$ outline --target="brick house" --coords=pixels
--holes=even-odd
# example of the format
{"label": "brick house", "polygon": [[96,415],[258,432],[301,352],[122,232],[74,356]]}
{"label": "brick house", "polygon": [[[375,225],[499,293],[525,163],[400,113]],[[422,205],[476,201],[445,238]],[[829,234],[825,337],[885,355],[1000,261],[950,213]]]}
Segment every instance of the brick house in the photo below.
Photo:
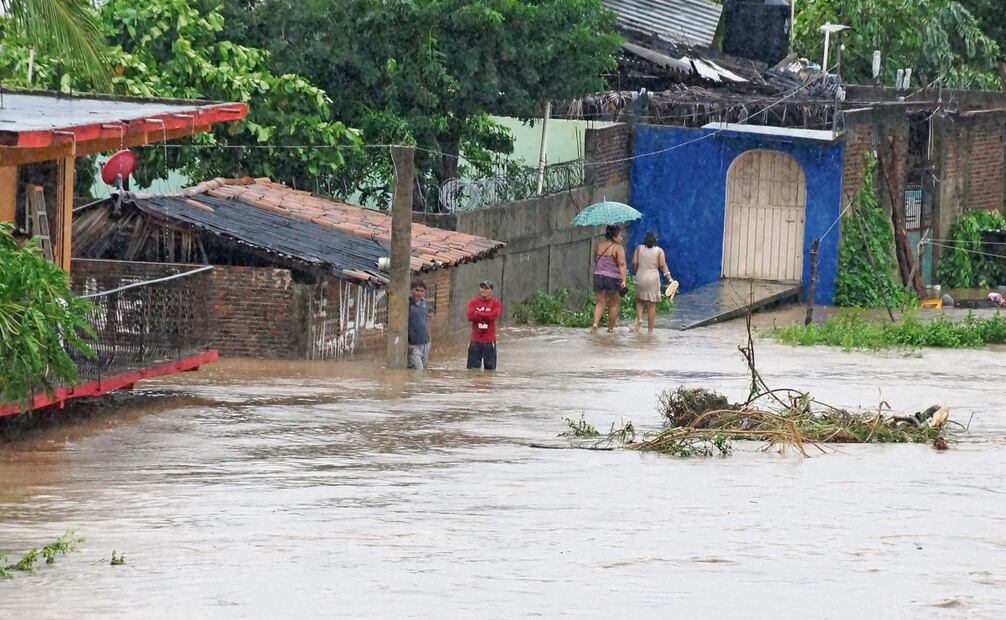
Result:
{"label": "brick house", "polygon": [[[382,347],[388,275],[378,267],[379,259],[389,256],[391,215],[317,196],[264,179],[214,179],[170,195],[118,195],[78,208],[74,223],[74,254],[97,272],[116,268],[116,261],[128,260],[135,277],[157,278],[200,263],[214,265],[209,277],[213,342],[223,355],[291,359],[340,359]],[[450,334],[455,279],[474,262],[490,258],[505,244],[478,236],[414,224],[411,271],[427,283],[433,336],[441,338]]]}

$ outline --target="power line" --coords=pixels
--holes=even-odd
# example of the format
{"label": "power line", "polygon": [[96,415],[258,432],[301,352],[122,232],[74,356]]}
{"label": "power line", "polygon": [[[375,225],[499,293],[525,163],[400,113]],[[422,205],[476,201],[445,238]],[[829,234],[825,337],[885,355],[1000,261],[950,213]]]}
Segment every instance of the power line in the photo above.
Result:
{"label": "power line", "polygon": [[[212,149],[271,150],[321,150],[326,149],[347,150],[370,149],[389,149],[393,147],[408,147],[440,157],[459,160],[467,159],[462,155],[455,155],[414,145],[400,144],[324,145],[288,145],[266,144],[241,145],[197,144],[178,144],[157,143],[140,146],[144,148]],[[583,161],[583,167],[594,167],[627,162],[669,152],[716,136],[728,130],[727,128],[720,128],[709,133],[669,147],[626,157],[593,162]],[[814,84],[817,80],[808,80],[798,88],[756,112],[749,113],[736,124],[744,124],[754,116],[762,114],[794,97],[802,91]]]}

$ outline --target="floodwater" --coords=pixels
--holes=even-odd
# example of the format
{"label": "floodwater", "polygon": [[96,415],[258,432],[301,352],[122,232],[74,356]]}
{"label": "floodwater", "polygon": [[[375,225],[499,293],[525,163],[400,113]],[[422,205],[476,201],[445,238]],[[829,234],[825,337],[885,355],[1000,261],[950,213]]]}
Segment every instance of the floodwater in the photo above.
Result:
{"label": "floodwater", "polygon": [[[756,343],[760,370],[771,386],[806,389],[831,404],[875,406],[882,397],[898,410],[915,411],[934,403],[950,403],[953,419],[970,424],[970,433],[944,453],[925,445],[837,446],[835,451],[806,458],[738,446],[728,458],[685,459],[624,451],[546,450],[528,444],[561,442],[562,417],[585,418],[600,428],[629,419],[642,430],[657,428],[656,395],[679,384],[712,387],[739,399],[748,379],[736,348],[744,339],[743,324],[733,323],[695,331],[591,336],[575,329],[507,329],[500,340],[500,371],[492,376],[465,371],[461,348],[435,348],[436,369],[423,374],[384,371],[370,362],[330,364],[227,361],[184,376],[146,383],[135,393],[91,406],[0,443],[0,548],[13,557],[72,528],[88,538],[81,552],[0,584],[0,618],[43,618],[620,617],[1002,618],[1006,616],[1006,419],[1003,409],[1006,363],[1002,350],[865,353]],[[126,565],[109,566],[112,551],[125,552]]]}

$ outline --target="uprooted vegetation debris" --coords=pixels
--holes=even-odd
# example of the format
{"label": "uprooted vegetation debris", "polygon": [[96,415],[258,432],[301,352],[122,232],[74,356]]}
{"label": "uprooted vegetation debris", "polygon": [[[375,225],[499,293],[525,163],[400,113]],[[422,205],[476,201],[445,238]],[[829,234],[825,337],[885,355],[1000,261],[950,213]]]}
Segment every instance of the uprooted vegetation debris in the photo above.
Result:
{"label": "uprooted vegetation debris", "polygon": [[937,404],[911,415],[895,415],[886,402],[881,401],[875,409],[850,411],[816,400],[809,393],[787,388],[770,390],[757,370],[749,316],[747,345],[738,347],[746,362],[750,375],[750,391],[747,401],[733,403],[726,397],[709,389],[680,387],[664,391],[659,398],[659,409],[665,423],[659,431],[645,434],[638,441],[631,422],[621,429],[613,427],[607,435],[598,432],[582,418],[577,422],[566,419],[574,437],[595,439],[593,446],[617,445],[634,450],[685,456],[729,455],[731,440],[751,440],[764,442],[764,449],[792,449],[806,457],[808,445],[826,453],[822,444],[857,443],[930,443],[938,450],[946,449],[952,426],[965,427],[949,419],[949,407]]}
{"label": "uprooted vegetation debris", "polygon": [[80,551],[80,545],[85,541],[84,537],[76,535],[75,531],[70,530],[54,541],[40,548],[33,548],[26,552],[18,562],[6,565],[6,557],[0,553],[0,579],[12,579],[15,571],[32,572],[40,561],[44,559],[45,564],[53,564],[57,556]]}
{"label": "uprooted vegetation debris", "polygon": [[928,443],[933,442],[944,443],[949,421],[949,407],[934,405],[909,417],[883,413],[887,403],[881,403],[875,411],[849,411],[819,402],[808,394],[790,390],[763,391],[744,403],[730,403],[726,397],[704,388],[680,388],[665,391],[660,398],[660,407],[665,419],[665,427],[654,436],[626,446],[637,450],[676,451],[675,444],[683,439],[703,439],[709,441],[728,439],[746,439],[766,442],[766,448],[790,446],[805,456],[807,445],[815,446],[824,451],[819,444],[830,443]]}

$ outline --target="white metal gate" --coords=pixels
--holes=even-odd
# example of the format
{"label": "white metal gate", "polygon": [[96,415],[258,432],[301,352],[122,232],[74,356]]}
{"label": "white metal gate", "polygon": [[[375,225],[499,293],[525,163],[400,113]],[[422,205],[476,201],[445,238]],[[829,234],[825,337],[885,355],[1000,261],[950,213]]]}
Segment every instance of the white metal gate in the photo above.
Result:
{"label": "white metal gate", "polygon": [[792,156],[776,151],[756,150],[744,153],[735,160],[727,173],[726,204],[722,266],[722,277],[747,278],[786,281],[800,281],[802,272],[803,246],[806,205],[806,184],[805,175],[800,165]]}

